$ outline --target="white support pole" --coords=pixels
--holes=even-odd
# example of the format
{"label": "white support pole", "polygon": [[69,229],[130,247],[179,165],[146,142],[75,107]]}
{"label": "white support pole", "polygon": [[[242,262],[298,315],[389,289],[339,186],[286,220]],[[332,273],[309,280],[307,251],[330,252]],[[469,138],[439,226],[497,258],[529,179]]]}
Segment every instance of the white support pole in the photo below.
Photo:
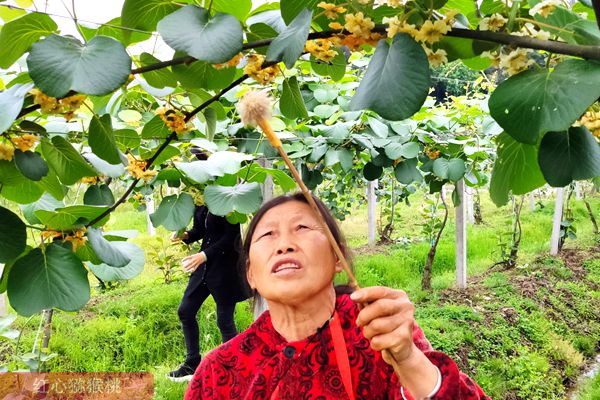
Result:
{"label": "white support pole", "polygon": [[581,186],[579,182],[577,181],[574,182],[575,199],[577,200],[581,200]]}
{"label": "white support pole", "polygon": [[534,192],[530,192],[528,195],[530,207],[531,212],[534,212],[535,210],[536,205],[535,201]]}
{"label": "white support pole", "polygon": [[[0,317],[2,317],[6,315],[7,314],[6,295],[5,293],[1,293],[0,296]],[[4,268],[4,264],[0,264],[0,278],[2,278]]]}
{"label": "white support pole", "polygon": [[560,231],[562,219],[564,196],[564,188],[556,188],[555,195],[556,193],[555,204],[552,231],[551,239],[550,254],[554,256],[558,255],[558,251],[560,236]]}
{"label": "white support pole", "polygon": [[455,247],[456,259],[456,281],[458,289],[465,289],[467,286],[467,271],[466,248],[467,244],[466,223],[466,216],[465,187],[463,179],[457,182],[456,189],[459,195],[460,203],[455,209],[456,229]]}
{"label": "white support pole", "polygon": [[146,203],[146,207],[147,227],[147,231],[149,236],[155,236],[156,234],[156,230],[151,221],[150,216],[155,210],[154,198],[153,195],[150,195],[145,197]]}
{"label": "white support pole", "polygon": [[[267,202],[273,198],[273,192],[274,186],[272,176],[268,173],[265,182],[261,185],[261,189],[263,197],[263,202]],[[258,164],[265,168],[272,168],[272,162],[263,157],[258,160]]]}
{"label": "white support pole", "polygon": [[376,242],[376,212],[377,200],[375,190],[378,184],[378,180],[368,182],[367,190],[368,210],[368,246],[374,246]]}
{"label": "white support pole", "polygon": [[472,225],[475,223],[474,214],[474,208],[473,189],[469,187],[465,187],[465,198],[467,210],[467,219],[469,224]]}

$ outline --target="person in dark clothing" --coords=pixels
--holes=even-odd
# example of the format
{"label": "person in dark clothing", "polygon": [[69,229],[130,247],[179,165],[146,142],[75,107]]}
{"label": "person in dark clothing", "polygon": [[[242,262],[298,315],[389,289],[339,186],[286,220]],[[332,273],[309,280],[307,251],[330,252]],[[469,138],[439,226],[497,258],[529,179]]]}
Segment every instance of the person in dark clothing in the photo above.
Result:
{"label": "person in dark clothing", "polygon": [[202,239],[201,252],[184,258],[182,263],[185,271],[191,273],[189,281],[178,309],[178,314],[182,325],[187,353],[184,363],[176,370],[169,373],[168,378],[174,381],[190,380],[201,359],[199,348],[199,328],[196,316],[201,306],[208,296],[212,295],[216,304],[217,318],[217,325],[221,333],[222,341],[226,342],[236,336],[237,332],[234,320],[235,304],[249,298],[249,289],[246,282],[238,273],[237,265],[241,251],[241,236],[239,224],[230,224],[225,218],[211,214],[206,206],[195,206],[193,227],[178,238],[188,244]]}

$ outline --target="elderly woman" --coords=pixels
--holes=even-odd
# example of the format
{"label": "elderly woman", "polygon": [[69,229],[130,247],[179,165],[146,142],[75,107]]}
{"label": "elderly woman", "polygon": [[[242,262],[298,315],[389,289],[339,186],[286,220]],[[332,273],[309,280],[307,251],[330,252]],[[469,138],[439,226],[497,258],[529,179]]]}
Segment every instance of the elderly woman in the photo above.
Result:
{"label": "elderly woman", "polygon": [[[334,287],[334,277],[342,268],[315,214],[301,194],[278,197],[263,205],[250,224],[244,245],[246,273],[250,286],[266,299],[269,307],[246,331],[208,354],[197,369],[186,393],[185,399],[470,399],[489,399],[473,380],[459,371],[455,363],[445,354],[434,351],[413,318],[414,307],[403,291],[382,287],[368,287],[348,294]],[[334,237],[345,253],[344,240],[333,218],[322,203],[315,199]],[[392,367],[390,357],[394,357],[397,368]]]}

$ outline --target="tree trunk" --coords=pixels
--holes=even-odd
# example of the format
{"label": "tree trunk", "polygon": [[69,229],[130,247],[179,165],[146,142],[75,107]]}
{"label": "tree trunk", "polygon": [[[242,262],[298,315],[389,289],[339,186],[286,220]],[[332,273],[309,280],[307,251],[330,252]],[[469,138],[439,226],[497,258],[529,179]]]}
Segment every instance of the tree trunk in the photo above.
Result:
{"label": "tree trunk", "polygon": [[559,250],[560,232],[561,227],[563,206],[564,192],[564,188],[556,188],[555,208],[554,211],[553,223],[551,239],[551,245],[550,254],[554,256],[558,254]]}
{"label": "tree trunk", "polygon": [[585,205],[588,212],[588,214],[593,226],[593,233],[597,235],[598,234],[600,233],[599,230],[598,225],[593,212],[584,192],[583,196],[583,200]]}
{"label": "tree trunk", "polygon": [[376,212],[377,200],[375,192],[375,188],[377,187],[377,180],[373,181],[369,181],[367,188],[368,212],[368,246],[374,246],[376,242]]}
{"label": "tree trunk", "polygon": [[522,226],[520,220],[520,216],[522,209],[524,201],[524,197],[522,197],[518,207],[515,200],[514,207],[514,211],[515,219],[513,225],[512,234],[512,238],[511,242],[512,244],[509,256],[507,263],[507,267],[511,268],[516,266],[516,262],[518,257],[518,252],[522,235]]}
{"label": "tree trunk", "polygon": [[476,190],[474,198],[473,206],[474,208],[474,216],[475,224],[478,225],[483,224],[483,219],[481,211],[481,208],[480,195],[478,190]]}
{"label": "tree trunk", "polygon": [[441,226],[435,239],[431,245],[430,249],[428,253],[426,262],[424,267],[422,279],[421,286],[423,290],[431,290],[432,265],[436,254],[437,247],[443,231],[446,225],[448,216],[448,207],[445,201],[444,196],[444,192],[443,187],[439,195],[442,202],[444,206],[445,212],[444,218]]}

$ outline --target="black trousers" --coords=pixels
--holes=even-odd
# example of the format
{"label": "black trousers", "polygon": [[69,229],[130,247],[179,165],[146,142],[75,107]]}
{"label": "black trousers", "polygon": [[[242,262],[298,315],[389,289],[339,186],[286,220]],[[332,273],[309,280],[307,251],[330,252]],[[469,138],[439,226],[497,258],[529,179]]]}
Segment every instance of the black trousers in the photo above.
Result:
{"label": "black trousers", "polygon": [[[196,316],[201,306],[211,293],[204,280],[203,274],[194,272],[191,276],[178,309],[178,313],[182,326],[187,353],[186,357],[186,361],[196,361],[200,359],[199,342],[199,328]],[[234,320],[235,302],[228,303],[216,302],[217,320],[217,325],[221,333],[223,343],[238,335]]]}

